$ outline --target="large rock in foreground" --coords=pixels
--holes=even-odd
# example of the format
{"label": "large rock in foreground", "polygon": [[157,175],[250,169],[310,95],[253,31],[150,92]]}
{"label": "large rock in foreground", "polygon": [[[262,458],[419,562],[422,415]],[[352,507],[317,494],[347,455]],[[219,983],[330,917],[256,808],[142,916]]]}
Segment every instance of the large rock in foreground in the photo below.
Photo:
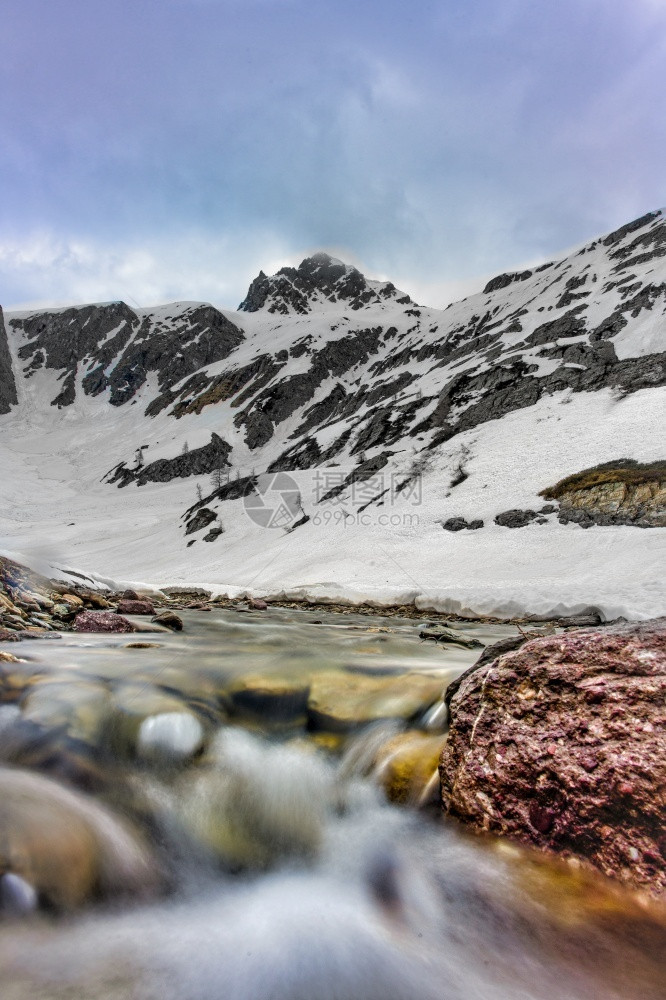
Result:
{"label": "large rock in foreground", "polygon": [[450,701],[451,730],[439,762],[444,809],[473,826],[503,834],[556,852],[585,859],[606,874],[659,894],[666,888],[666,617],[648,622],[582,630],[534,639],[467,674]]}

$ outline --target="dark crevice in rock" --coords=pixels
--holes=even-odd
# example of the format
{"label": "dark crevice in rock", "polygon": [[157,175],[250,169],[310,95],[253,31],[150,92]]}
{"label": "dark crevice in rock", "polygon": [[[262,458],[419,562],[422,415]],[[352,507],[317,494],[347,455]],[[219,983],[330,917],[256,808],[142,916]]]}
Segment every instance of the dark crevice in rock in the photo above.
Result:
{"label": "dark crevice in rock", "polygon": [[336,485],[320,498],[320,502],[325,502],[339,495],[355,483],[363,482],[369,479],[386,466],[387,462],[392,452],[383,452],[378,455],[364,461],[359,464],[345,479],[342,483]]}

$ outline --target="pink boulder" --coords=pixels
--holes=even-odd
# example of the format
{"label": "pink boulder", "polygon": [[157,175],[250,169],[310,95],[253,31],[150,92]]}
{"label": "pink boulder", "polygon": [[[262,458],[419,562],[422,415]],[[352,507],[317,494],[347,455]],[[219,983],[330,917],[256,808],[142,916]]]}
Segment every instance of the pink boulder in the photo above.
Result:
{"label": "pink boulder", "polygon": [[136,626],[125,618],[113,612],[103,611],[86,611],[77,615],[74,624],[74,630],[78,632],[103,632],[124,633],[137,631]]}
{"label": "pink boulder", "polygon": [[450,702],[450,733],[439,762],[444,810],[476,828],[503,834],[554,852],[583,859],[606,874],[660,895],[666,888],[666,617],[648,622],[578,630],[532,640],[467,672],[455,687]]}
{"label": "pink boulder", "polygon": [[147,600],[136,600],[124,599],[119,602],[117,609],[119,614],[150,615],[155,615],[155,610],[151,601]]}
{"label": "pink boulder", "polygon": [[249,608],[256,610],[267,610],[268,604],[264,600],[260,599],[251,598],[248,602]]}

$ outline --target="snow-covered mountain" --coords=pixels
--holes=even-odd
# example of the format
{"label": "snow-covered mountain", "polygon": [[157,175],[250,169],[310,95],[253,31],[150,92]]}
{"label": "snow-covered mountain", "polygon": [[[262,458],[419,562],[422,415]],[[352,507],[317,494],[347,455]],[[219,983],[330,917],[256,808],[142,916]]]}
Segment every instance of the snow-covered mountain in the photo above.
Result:
{"label": "snow-covered mountain", "polygon": [[189,301],[141,310],[119,302],[5,316],[0,331],[0,456],[4,473],[0,541],[6,548],[124,580],[164,583],[194,582],[266,593],[284,592],[383,601],[412,601],[449,610],[560,612],[594,604],[608,615],[666,613],[662,580],[666,533],[666,451],[666,218],[655,211],[550,264],[494,278],[478,293],[441,311],[418,305],[388,282],[369,281],[356,268],[321,253],[269,277],[260,272],[237,312]]}

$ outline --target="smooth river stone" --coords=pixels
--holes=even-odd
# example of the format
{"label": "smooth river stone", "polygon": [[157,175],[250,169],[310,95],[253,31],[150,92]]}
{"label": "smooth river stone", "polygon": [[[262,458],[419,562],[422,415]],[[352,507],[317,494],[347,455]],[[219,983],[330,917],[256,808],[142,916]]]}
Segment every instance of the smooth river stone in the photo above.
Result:
{"label": "smooth river stone", "polygon": [[[157,753],[155,738],[150,736],[151,728],[146,729],[145,724],[148,720],[167,715],[169,716],[188,717],[192,722],[188,724],[192,733],[196,725],[201,738],[191,752],[195,752],[201,747],[203,740],[203,730],[198,720],[178,698],[165,694],[157,688],[139,684],[126,684],[121,686],[113,693],[110,719],[107,734],[111,749],[116,753],[129,757],[137,755],[145,759],[151,759],[150,742]],[[162,743],[168,742],[167,730],[171,727],[172,735],[171,739],[174,754],[178,755],[176,748],[178,741],[174,733],[173,719],[171,723],[161,723],[157,730],[152,732],[161,733]],[[185,724],[181,717],[181,730]]]}
{"label": "smooth river stone", "polygon": [[140,836],[104,806],[45,777],[25,771],[0,768],[0,872],[13,874],[35,890],[40,900],[57,909],[71,910],[95,899],[121,895],[145,899],[158,890],[161,880],[157,864]]}
{"label": "smooth river stone", "polygon": [[110,706],[110,694],[104,686],[89,681],[77,679],[72,681],[48,680],[35,684],[23,699],[21,707],[23,718],[45,729],[61,729],[71,737],[89,744],[98,745],[108,718]]}
{"label": "smooth river stone", "polygon": [[148,600],[133,600],[125,599],[120,601],[117,607],[117,613],[123,615],[155,615],[155,610],[153,603]]}
{"label": "smooth river stone", "polygon": [[23,693],[28,688],[47,672],[44,667],[34,663],[25,661],[18,663],[0,662],[0,703],[15,703]]}
{"label": "smooth river stone", "polygon": [[153,715],[143,720],[139,728],[137,740],[137,756],[144,760],[158,764],[170,764],[185,763],[201,751],[204,743],[204,730],[199,720],[189,711],[175,711]]}
{"label": "smooth river stone", "polygon": [[441,697],[446,681],[439,675],[413,673],[397,676],[371,676],[340,671],[325,671],[313,675],[308,706],[308,722],[311,729],[333,732],[349,731],[371,722],[392,719],[412,719]]}

